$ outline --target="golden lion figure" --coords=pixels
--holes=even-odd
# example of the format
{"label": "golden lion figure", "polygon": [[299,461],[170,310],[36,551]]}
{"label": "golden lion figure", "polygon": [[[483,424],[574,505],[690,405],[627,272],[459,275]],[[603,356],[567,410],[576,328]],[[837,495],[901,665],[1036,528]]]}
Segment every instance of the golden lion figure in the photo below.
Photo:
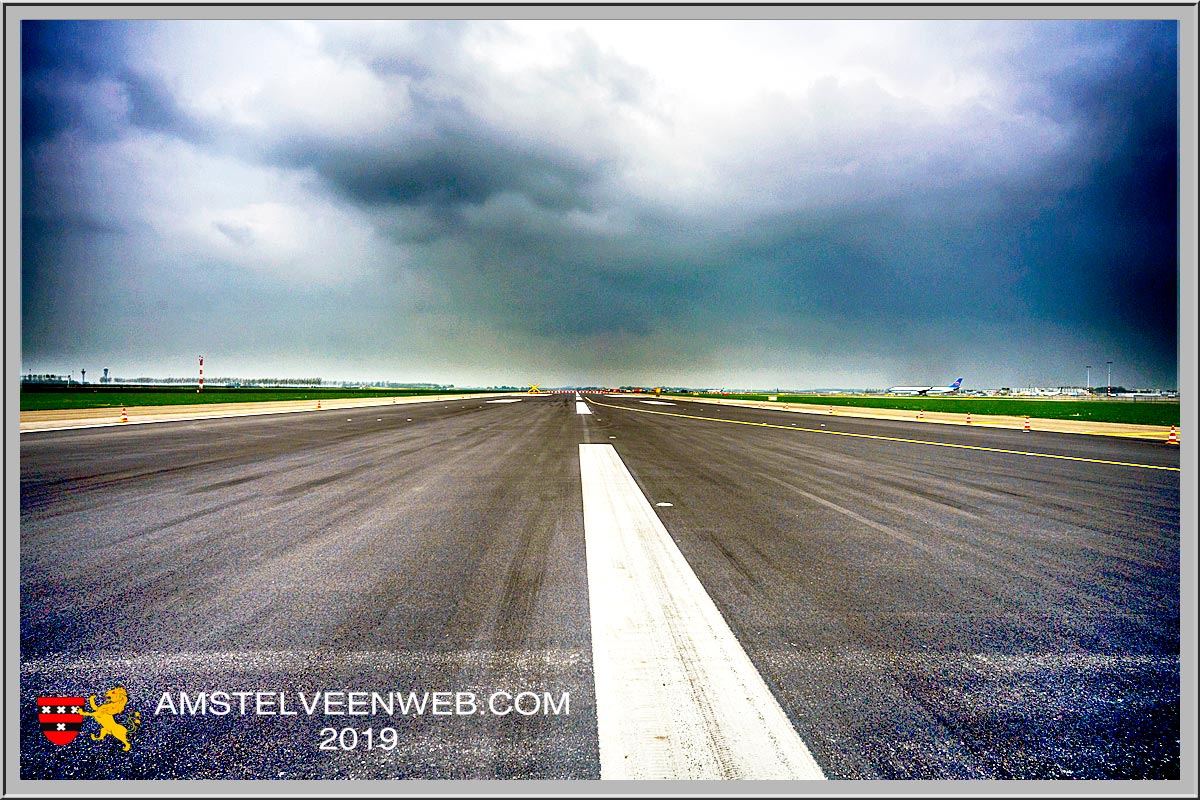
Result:
{"label": "golden lion figure", "polygon": [[88,699],[93,711],[81,711],[82,715],[94,717],[101,729],[100,734],[92,734],[90,738],[97,741],[102,740],[110,734],[124,744],[123,750],[127,752],[131,748],[127,735],[136,729],[140,723],[140,713],[134,712],[129,720],[130,728],[117,722],[114,717],[123,713],[128,701],[128,695],[123,687],[119,686],[105,693],[105,703],[97,706],[95,694]]}

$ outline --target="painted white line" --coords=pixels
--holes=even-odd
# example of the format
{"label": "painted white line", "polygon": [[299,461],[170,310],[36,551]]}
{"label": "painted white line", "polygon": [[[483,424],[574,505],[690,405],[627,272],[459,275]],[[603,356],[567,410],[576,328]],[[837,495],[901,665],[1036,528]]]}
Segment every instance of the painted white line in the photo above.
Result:
{"label": "painted white line", "polygon": [[501,399],[485,401],[488,403],[510,403],[521,402],[521,398],[510,398],[506,399]]}
{"label": "painted white line", "polygon": [[669,402],[654,400],[642,400],[641,402],[648,404],[657,405],[661,405],[672,406],[677,404]]}
{"label": "painted white line", "polygon": [[579,444],[601,771],[601,779],[822,779],[823,773],[611,445]]}
{"label": "painted white line", "polygon": [[584,415],[591,415],[592,413],[590,409],[586,403],[581,401],[576,401],[576,410],[577,414]]}

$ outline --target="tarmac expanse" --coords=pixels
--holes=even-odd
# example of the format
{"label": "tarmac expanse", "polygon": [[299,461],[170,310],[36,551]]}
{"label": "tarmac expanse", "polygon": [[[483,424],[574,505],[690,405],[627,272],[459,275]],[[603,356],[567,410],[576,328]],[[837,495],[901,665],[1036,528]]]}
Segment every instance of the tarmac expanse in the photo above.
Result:
{"label": "tarmac expanse", "polygon": [[[822,776],[835,779],[1178,779],[1180,771],[1180,481],[1178,449],[1148,441],[777,412],[626,397],[585,396],[586,415],[571,394],[490,398],[32,433],[21,435],[21,779],[279,778],[598,779],[624,777],[601,731],[634,706],[671,720],[678,694],[598,680],[597,669],[643,669],[593,648],[594,617],[629,598],[599,596],[580,477],[585,446],[611,447],[745,656]],[[128,691],[129,752],[88,718],[74,742],[55,746],[39,730],[37,697],[101,695],[119,684]],[[394,692],[428,701],[421,712],[380,706]],[[738,707],[732,697],[711,707],[714,727]]]}

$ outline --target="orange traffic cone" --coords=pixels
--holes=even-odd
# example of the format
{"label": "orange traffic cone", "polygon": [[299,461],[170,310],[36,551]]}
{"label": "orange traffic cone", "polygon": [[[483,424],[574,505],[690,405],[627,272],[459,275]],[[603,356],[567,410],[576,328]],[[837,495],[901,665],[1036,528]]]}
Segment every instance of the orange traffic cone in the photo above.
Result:
{"label": "orange traffic cone", "polygon": [[966,424],[970,425],[971,423],[971,417],[970,412],[967,412],[966,417]]}
{"label": "orange traffic cone", "polygon": [[1171,445],[1178,445],[1179,443],[1177,435],[1175,426],[1172,425],[1168,440],[1167,440],[1166,444]]}
{"label": "orange traffic cone", "polygon": [[833,407],[831,406],[829,406],[829,411],[827,412],[831,415],[833,415],[835,413]]}
{"label": "orange traffic cone", "polygon": [[917,417],[918,420],[923,420],[923,409],[919,409]]}
{"label": "orange traffic cone", "polygon": [[321,404],[320,400],[318,400],[316,406],[316,410],[320,410],[321,408]]}
{"label": "orange traffic cone", "polygon": [[1030,418],[1026,416],[1023,430],[1027,432],[1031,430],[1030,423]]}
{"label": "orange traffic cone", "polygon": [[125,407],[123,407],[120,422],[124,423],[128,422],[127,412]]}

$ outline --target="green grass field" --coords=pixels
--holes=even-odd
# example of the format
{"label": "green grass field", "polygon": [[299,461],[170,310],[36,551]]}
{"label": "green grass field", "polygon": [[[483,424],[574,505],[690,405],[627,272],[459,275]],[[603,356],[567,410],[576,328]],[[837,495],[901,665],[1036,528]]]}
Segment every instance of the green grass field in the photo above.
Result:
{"label": "green grass field", "polygon": [[1070,399],[1056,400],[980,397],[893,397],[743,394],[717,395],[701,394],[697,396],[724,397],[768,402],[768,397],[778,397],[776,402],[801,403],[831,406],[850,406],[934,412],[963,413],[1006,416],[1154,425],[1180,425],[1180,406],[1178,400],[1136,400],[1123,398],[1074,400]]}
{"label": "green grass field", "polygon": [[[849,406],[978,414],[1136,424],[1180,425],[1179,401],[1114,399],[1070,400],[1049,400],[1014,398],[835,396],[779,394],[776,402],[803,403],[830,406]],[[485,390],[290,388],[208,388],[202,393],[187,387],[114,386],[33,386],[23,385],[19,407],[23,411],[197,404],[202,403],[254,402],[458,394],[481,392]],[[768,402],[768,394],[701,395]]]}
{"label": "green grass field", "polygon": [[411,396],[449,394],[465,394],[483,390],[312,388],[235,388],[213,387],[198,393],[194,387],[106,386],[37,387],[21,386],[20,411],[126,407],[239,402],[264,402],[305,400]]}

